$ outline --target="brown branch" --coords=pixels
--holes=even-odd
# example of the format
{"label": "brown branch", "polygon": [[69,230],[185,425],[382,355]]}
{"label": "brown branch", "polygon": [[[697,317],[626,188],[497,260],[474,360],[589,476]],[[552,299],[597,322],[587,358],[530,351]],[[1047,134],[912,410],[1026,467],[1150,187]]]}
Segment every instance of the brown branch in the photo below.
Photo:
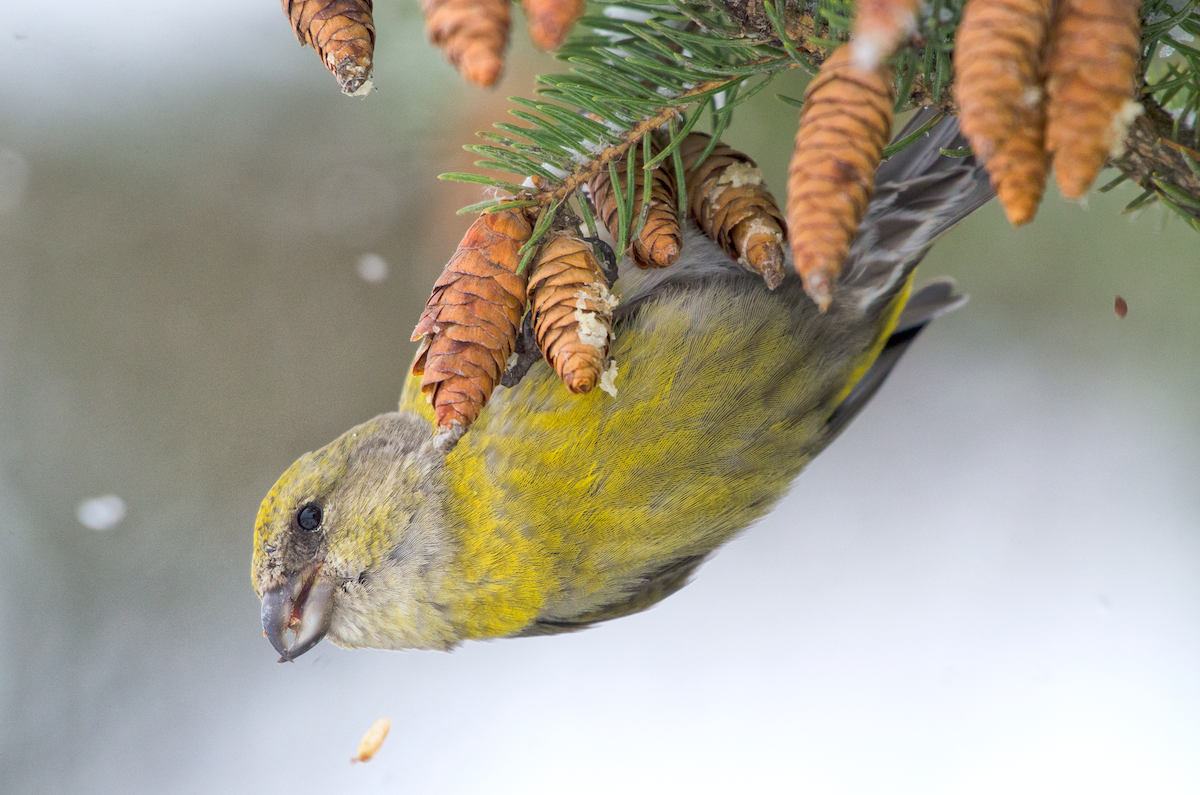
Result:
{"label": "brown branch", "polygon": [[[596,154],[592,160],[569,174],[553,188],[545,190],[531,197],[543,206],[563,201],[607,167],[608,163],[622,158],[631,147],[639,143],[644,136],[666,123],[678,113],[677,107],[672,105],[638,123],[626,133],[624,139],[618,144],[607,148]],[[733,78],[725,81],[712,81],[697,87],[695,93],[712,89],[726,83],[732,82]]]}
{"label": "brown branch", "polygon": [[[1200,219],[1200,210],[1173,199],[1169,192],[1172,187],[1200,203],[1200,177],[1193,164],[1200,163],[1200,153],[1173,141],[1174,118],[1150,97],[1144,97],[1141,103],[1146,112],[1131,124],[1125,140],[1125,153],[1110,164],[1120,169],[1130,179],[1145,189],[1154,189],[1159,197],[1190,219]],[[1195,140],[1191,130],[1182,130],[1181,138]],[[1164,190],[1163,185],[1171,186]]]}
{"label": "brown branch", "polygon": [[[744,36],[763,40],[767,43],[780,41],[766,11],[763,0],[725,0],[722,4],[728,16],[738,27]],[[815,33],[816,27],[814,19],[795,6],[789,7],[781,0],[776,0],[776,5],[783,13],[785,31],[792,43],[800,50],[823,60],[827,53],[825,48],[813,44],[810,40]]]}
{"label": "brown branch", "polygon": [[[543,206],[550,205],[564,201],[607,167],[608,163],[621,159],[631,147],[639,143],[643,137],[657,129],[679,114],[680,105],[673,104],[638,123],[627,132],[621,142],[605,149],[595,155],[592,160],[576,169],[554,185],[533,193],[527,197]],[[736,75],[726,78],[704,82],[675,98],[677,100],[700,96],[741,79],[745,75]],[[797,64],[792,63],[780,68],[794,68]]]}
{"label": "brown branch", "polygon": [[917,74],[914,78],[909,94],[910,105],[914,108],[935,107],[948,115],[959,116],[959,108],[953,97],[953,81],[948,82],[942,86],[941,95],[937,101],[934,100],[933,90],[925,84],[925,75]]}

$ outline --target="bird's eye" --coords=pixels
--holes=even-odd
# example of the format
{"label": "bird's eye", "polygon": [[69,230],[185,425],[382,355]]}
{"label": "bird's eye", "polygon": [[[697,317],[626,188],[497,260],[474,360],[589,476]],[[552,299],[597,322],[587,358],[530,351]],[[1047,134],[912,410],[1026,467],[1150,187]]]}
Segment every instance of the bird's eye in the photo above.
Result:
{"label": "bird's eye", "polygon": [[300,528],[306,531],[315,531],[321,524],[323,516],[321,508],[317,505],[313,503],[309,503],[302,506],[297,515],[297,522]]}

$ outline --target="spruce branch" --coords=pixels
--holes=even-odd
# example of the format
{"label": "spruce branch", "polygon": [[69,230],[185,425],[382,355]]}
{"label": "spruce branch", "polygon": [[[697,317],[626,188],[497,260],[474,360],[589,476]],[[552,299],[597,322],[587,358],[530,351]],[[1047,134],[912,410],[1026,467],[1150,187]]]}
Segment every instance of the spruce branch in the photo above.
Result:
{"label": "spruce branch", "polygon": [[1196,140],[1195,130],[1187,126],[1180,126],[1177,119],[1148,97],[1144,97],[1141,104],[1146,112],[1131,124],[1125,142],[1125,153],[1113,163],[1125,177],[1141,186],[1150,195],[1131,209],[1137,209],[1156,200],[1186,220],[1193,229],[1200,231],[1200,151],[1178,142],[1180,138],[1192,142]]}
{"label": "spruce branch", "polygon": [[[644,137],[680,115],[677,105],[669,105],[632,126],[617,143],[596,153],[591,160],[564,176],[555,187],[546,189],[536,199],[540,203],[545,204],[561,201],[590,180],[610,163],[622,159],[632,146],[639,144]],[[683,100],[708,98],[715,92],[742,81],[741,76],[703,82],[690,92],[686,92],[676,99]],[[678,136],[670,142],[677,147]]]}
{"label": "spruce branch", "polygon": [[[641,167],[677,169],[677,146],[705,116],[711,118],[714,143],[746,101],[765,89],[775,77],[792,68],[815,74],[834,46],[847,39],[856,6],[854,0],[624,0],[602,3],[603,14],[584,17],[557,56],[569,65],[567,73],[539,76],[536,99],[514,97],[512,115],[519,124],[497,123],[494,132],[480,133],[486,142],[465,147],[481,156],[477,166],[520,176],[515,181],[474,174],[445,174],[442,178],[483,184],[509,193],[524,206],[576,208],[581,218],[592,219],[585,186],[614,163],[634,161],[626,156],[652,133],[658,133],[658,149]],[[1123,155],[1109,163],[1151,193],[1148,201],[1159,200],[1200,228],[1200,148],[1194,122],[1200,107],[1200,49],[1190,44],[1200,32],[1200,0],[1145,0],[1143,12],[1143,115],[1129,126]],[[896,111],[932,106],[951,116],[959,112],[951,92],[953,51],[964,0],[927,0],[916,32],[889,61],[896,74]],[[633,204],[628,174],[620,175],[624,204]],[[633,233],[641,218],[623,218],[624,237]],[[506,200],[496,199],[473,206],[493,211]],[[888,147],[889,156],[916,139],[912,137]],[[536,186],[515,184],[531,176],[538,177]],[[802,103],[780,96],[789,105]]]}

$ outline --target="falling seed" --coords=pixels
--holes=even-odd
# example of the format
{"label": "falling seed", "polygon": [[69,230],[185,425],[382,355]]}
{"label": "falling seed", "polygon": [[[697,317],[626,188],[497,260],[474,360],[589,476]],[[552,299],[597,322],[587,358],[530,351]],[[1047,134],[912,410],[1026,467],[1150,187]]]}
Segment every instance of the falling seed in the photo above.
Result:
{"label": "falling seed", "polygon": [[81,524],[90,529],[100,531],[111,529],[122,521],[126,514],[126,506],[123,500],[115,495],[106,495],[81,501],[76,509],[76,517]]}
{"label": "falling seed", "polygon": [[381,718],[374,722],[365,733],[359,744],[356,757],[351,760],[352,763],[365,762],[371,759],[382,745],[390,729],[390,718]]}
{"label": "falling seed", "polygon": [[358,273],[363,280],[369,283],[381,283],[386,279],[389,273],[388,262],[381,256],[374,253],[368,253],[359,258],[357,267]]}
{"label": "falling seed", "polygon": [[1125,299],[1118,295],[1115,299],[1114,308],[1116,315],[1120,318],[1124,318],[1128,311],[1128,306]]}

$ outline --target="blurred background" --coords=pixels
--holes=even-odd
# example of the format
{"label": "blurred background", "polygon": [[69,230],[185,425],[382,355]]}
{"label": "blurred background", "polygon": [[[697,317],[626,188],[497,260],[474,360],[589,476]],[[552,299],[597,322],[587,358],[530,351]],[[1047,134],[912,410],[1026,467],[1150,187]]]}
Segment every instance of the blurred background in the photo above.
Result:
{"label": "blurred background", "polygon": [[[356,791],[365,793],[801,791],[819,793],[1197,792],[1200,775],[1200,239],[1156,207],[1131,220],[1117,213],[1137,192],[1126,187],[1078,206],[1050,195],[1033,227],[1013,232],[990,205],[938,244],[922,273],[956,277],[973,301],[926,332],[861,419],[805,473],[775,513],[716,555],[689,587],[651,611],[574,635],[470,644],[453,653],[346,651],[326,644],[283,667],[262,635],[249,573],[253,517],[269,485],[298,456],[395,403],[414,347],[407,339],[431,284],[470,221],[453,210],[482,197],[475,188],[436,181],[436,173],[472,168],[461,145],[504,115],[506,95],[531,93],[534,73],[561,68],[531,49],[518,18],[506,80],[495,93],[468,88],[424,40],[416,2],[377,2],[377,91],[364,100],[344,99],[312,50],[299,48],[276,1],[6,3],[0,18],[0,596],[0,789],[6,793],[163,793]],[[741,113],[727,140],[758,158],[781,198],[796,114],[771,96],[802,91],[791,75]],[[363,730],[385,715],[394,728],[368,765],[348,764]],[[1129,302],[1125,320],[1112,311],[1118,293]]]}

